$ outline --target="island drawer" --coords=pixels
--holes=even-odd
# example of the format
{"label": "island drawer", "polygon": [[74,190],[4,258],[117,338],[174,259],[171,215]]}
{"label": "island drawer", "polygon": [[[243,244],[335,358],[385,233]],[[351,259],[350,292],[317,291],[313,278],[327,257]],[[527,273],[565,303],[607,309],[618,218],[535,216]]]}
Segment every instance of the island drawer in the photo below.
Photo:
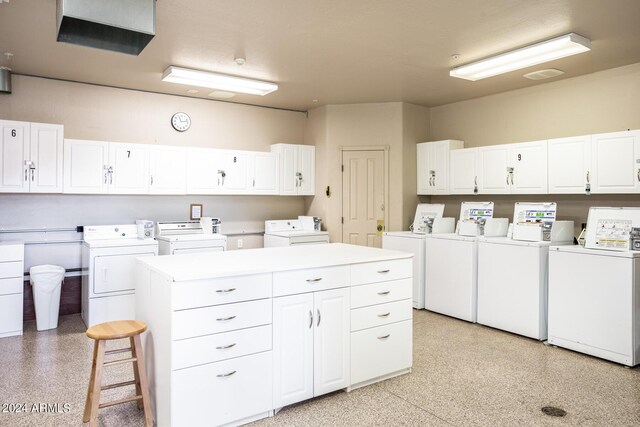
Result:
{"label": "island drawer", "polygon": [[270,325],[256,327],[176,341],[173,344],[172,369],[181,369],[204,364],[271,350],[272,344],[272,329]]}
{"label": "island drawer", "polygon": [[172,417],[171,426],[217,426],[231,423],[242,424],[241,420],[262,414],[266,415],[272,408],[272,388],[273,380],[272,351],[251,355],[185,369],[173,371],[171,389],[172,403],[171,407]]}
{"label": "island drawer", "polygon": [[356,286],[351,287],[351,308],[357,308],[362,307],[412,298],[412,279],[403,279],[391,281],[379,282],[371,284]]}
{"label": "island drawer", "polygon": [[16,277],[14,278],[0,278],[0,295],[14,294],[23,292],[23,277]]}
{"label": "island drawer", "polygon": [[272,299],[267,299],[253,301],[206,307],[187,310],[175,311],[173,315],[173,340],[189,338],[268,324],[272,324]]}
{"label": "island drawer", "polygon": [[23,261],[18,261],[16,262],[0,262],[0,278],[23,277]]}
{"label": "island drawer", "polygon": [[412,258],[402,259],[384,261],[379,261],[367,263],[355,264],[351,266],[351,284],[356,285],[401,279],[406,278],[411,278],[413,269]]}
{"label": "island drawer", "polygon": [[196,280],[192,281],[175,283],[172,288],[172,292],[173,310],[177,310],[221,304],[225,304],[271,297],[272,289],[272,273],[260,274],[203,280]]}
{"label": "island drawer", "polygon": [[273,297],[288,295],[332,289],[349,286],[350,276],[349,266],[335,266],[331,267],[317,268],[273,273]]}
{"label": "island drawer", "polygon": [[0,244],[0,260],[7,261],[22,261],[24,258],[24,246],[21,242],[20,244]]}
{"label": "island drawer", "polygon": [[351,333],[351,386],[412,367],[412,320],[407,320],[396,323]]}
{"label": "island drawer", "polygon": [[406,320],[412,319],[412,299],[407,299],[400,301],[392,302],[378,305],[365,307],[351,310],[351,331],[355,331],[375,327]]}

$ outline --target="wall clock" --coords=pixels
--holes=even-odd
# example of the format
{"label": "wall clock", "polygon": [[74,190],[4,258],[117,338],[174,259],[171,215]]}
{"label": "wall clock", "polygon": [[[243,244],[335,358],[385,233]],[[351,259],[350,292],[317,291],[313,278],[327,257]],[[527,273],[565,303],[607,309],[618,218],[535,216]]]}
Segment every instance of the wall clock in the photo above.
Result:
{"label": "wall clock", "polygon": [[171,119],[171,123],[173,127],[176,131],[183,132],[189,129],[191,125],[191,121],[190,116],[183,112],[178,112],[173,115]]}

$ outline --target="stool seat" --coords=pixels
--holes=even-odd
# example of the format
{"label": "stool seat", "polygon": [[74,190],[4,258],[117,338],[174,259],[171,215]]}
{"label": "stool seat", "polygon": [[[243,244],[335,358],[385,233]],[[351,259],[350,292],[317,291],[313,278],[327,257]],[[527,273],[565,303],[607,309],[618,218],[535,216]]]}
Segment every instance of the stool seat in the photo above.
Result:
{"label": "stool seat", "polygon": [[90,338],[96,340],[110,340],[136,336],[147,330],[147,325],[143,322],[135,320],[120,320],[118,321],[114,321],[98,324],[91,327],[87,330],[86,335]]}

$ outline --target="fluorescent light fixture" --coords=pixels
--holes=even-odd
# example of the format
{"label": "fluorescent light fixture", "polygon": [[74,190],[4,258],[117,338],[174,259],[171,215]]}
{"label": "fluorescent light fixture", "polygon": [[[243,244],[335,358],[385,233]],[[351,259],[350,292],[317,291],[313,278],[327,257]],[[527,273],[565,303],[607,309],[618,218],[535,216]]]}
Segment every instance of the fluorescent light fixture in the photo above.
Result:
{"label": "fluorescent light fixture", "polygon": [[508,52],[455,68],[450,71],[450,76],[474,81],[513,71],[591,50],[591,40],[574,33],[565,35]]}
{"label": "fluorescent light fixture", "polygon": [[178,83],[193,86],[204,87],[232,92],[238,92],[264,96],[278,89],[278,85],[274,83],[261,81],[214,73],[170,66],[164,71],[162,80],[167,82]]}

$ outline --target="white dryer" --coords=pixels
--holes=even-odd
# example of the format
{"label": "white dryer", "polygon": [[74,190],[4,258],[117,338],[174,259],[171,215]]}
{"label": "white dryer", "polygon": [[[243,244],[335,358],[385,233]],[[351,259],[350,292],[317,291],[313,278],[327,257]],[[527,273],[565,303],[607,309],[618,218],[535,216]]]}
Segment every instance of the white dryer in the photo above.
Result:
{"label": "white dryer", "polygon": [[264,247],[293,246],[297,245],[320,244],[324,244],[329,243],[329,233],[325,231],[320,231],[320,219],[317,217],[311,217],[299,216],[297,220],[271,220],[265,221]]}
{"label": "white dryer", "polygon": [[212,233],[208,228],[204,229],[201,221],[182,221],[158,222],[157,227],[156,238],[159,244],[159,255],[170,255],[191,253],[206,252],[223,251],[227,250],[227,236],[219,233],[220,229],[220,222],[218,219],[213,229],[218,232]]}
{"label": "white dryer", "polygon": [[138,239],[138,230],[136,224],[124,225],[84,226],[84,241],[82,247],[82,295],[81,310],[82,318],[87,327],[109,321],[118,320],[135,319],[135,274],[136,258],[143,256],[156,256],[158,252],[158,243],[152,239]]}

